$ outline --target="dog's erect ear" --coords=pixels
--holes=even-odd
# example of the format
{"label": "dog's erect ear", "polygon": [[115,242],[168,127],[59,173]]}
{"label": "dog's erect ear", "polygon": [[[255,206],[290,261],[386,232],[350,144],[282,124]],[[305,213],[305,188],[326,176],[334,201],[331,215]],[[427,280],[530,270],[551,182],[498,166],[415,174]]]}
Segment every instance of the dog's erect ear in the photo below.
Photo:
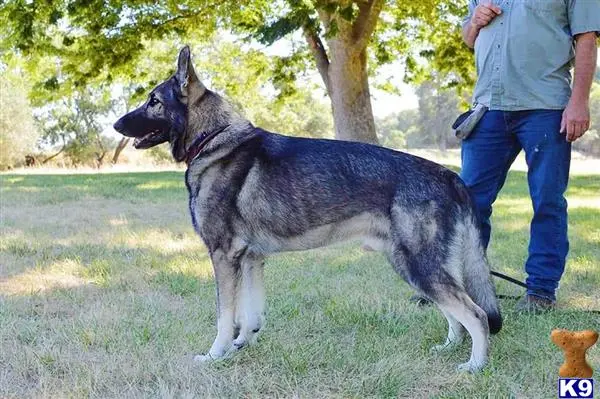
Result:
{"label": "dog's erect ear", "polygon": [[201,97],[206,89],[200,80],[198,79],[191,61],[190,47],[186,46],[180,51],[178,58],[177,72],[175,76],[180,85],[181,92],[184,97],[188,97],[188,101],[195,101],[196,99]]}

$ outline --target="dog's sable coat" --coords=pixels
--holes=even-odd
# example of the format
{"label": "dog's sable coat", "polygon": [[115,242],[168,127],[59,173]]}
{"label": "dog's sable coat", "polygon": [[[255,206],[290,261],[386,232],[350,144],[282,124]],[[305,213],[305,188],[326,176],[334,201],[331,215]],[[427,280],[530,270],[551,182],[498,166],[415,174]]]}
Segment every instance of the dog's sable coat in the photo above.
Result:
{"label": "dog's sable coat", "polygon": [[213,264],[217,290],[217,336],[208,354],[196,356],[200,360],[223,358],[255,340],[264,322],[263,258],[272,253],[314,248],[349,239],[358,239],[371,248],[384,253],[397,272],[413,287],[436,303],[448,320],[449,328],[446,342],[433,348],[441,351],[461,342],[465,327],[473,340],[470,361],[459,366],[460,370],[477,371],[487,362],[489,333],[500,331],[502,322],[472,202],[464,184],[455,173],[430,161],[392,150],[364,143],[286,137],[254,127],[218,95],[203,86],[192,68],[189,47],[180,50],[176,74],[155,88],[146,103],[115,122],[115,129],[128,137],[135,137],[135,148],[147,148],[168,141],[175,160],[189,162],[185,178],[189,196],[189,206],[194,227],[207,246]]}

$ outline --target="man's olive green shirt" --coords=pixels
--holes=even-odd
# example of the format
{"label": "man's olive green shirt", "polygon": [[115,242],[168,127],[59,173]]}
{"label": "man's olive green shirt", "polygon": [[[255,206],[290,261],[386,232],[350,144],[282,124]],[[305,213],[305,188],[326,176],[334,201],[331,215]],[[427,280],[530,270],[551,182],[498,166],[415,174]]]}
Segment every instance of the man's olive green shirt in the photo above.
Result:
{"label": "man's olive green shirt", "polygon": [[[512,111],[538,109],[562,109],[566,107],[571,93],[571,69],[574,58],[574,37],[578,34],[588,32],[600,32],[600,0],[493,0],[494,4],[502,9],[502,13],[494,18],[487,26],[480,30],[475,43],[475,55],[478,80],[474,91],[473,102],[487,105],[490,109]],[[469,0],[469,15],[465,21],[467,23],[477,5],[491,0]]]}

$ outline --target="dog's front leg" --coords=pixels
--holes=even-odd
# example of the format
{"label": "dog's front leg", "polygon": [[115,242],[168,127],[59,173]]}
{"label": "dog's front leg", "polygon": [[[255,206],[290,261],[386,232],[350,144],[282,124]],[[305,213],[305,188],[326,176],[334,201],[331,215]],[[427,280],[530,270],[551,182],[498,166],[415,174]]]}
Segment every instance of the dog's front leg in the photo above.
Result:
{"label": "dog's front leg", "polygon": [[236,298],[236,320],[240,327],[239,334],[232,343],[237,349],[255,343],[257,334],[264,324],[265,300],[264,279],[263,275],[264,267],[264,257],[257,254],[247,253],[240,260],[241,277],[239,283]]}
{"label": "dog's front leg", "polygon": [[234,337],[234,325],[236,294],[239,277],[239,264],[233,259],[228,259],[227,255],[222,251],[218,249],[213,254],[211,258],[213,265],[216,283],[217,303],[217,335],[208,353],[204,355],[195,356],[195,360],[201,362],[220,359],[228,356],[232,350],[238,349],[232,345]]}

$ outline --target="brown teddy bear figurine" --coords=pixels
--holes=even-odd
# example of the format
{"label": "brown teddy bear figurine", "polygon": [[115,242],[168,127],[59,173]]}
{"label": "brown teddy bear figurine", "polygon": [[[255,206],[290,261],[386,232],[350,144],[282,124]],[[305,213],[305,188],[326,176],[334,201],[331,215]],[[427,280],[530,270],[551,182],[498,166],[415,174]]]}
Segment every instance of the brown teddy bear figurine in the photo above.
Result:
{"label": "brown teddy bear figurine", "polygon": [[593,370],[586,360],[586,351],[595,344],[598,339],[598,334],[596,331],[588,330],[574,332],[563,329],[556,329],[551,332],[551,340],[564,351],[565,361],[561,366],[559,370],[559,376],[565,378],[592,378]]}

